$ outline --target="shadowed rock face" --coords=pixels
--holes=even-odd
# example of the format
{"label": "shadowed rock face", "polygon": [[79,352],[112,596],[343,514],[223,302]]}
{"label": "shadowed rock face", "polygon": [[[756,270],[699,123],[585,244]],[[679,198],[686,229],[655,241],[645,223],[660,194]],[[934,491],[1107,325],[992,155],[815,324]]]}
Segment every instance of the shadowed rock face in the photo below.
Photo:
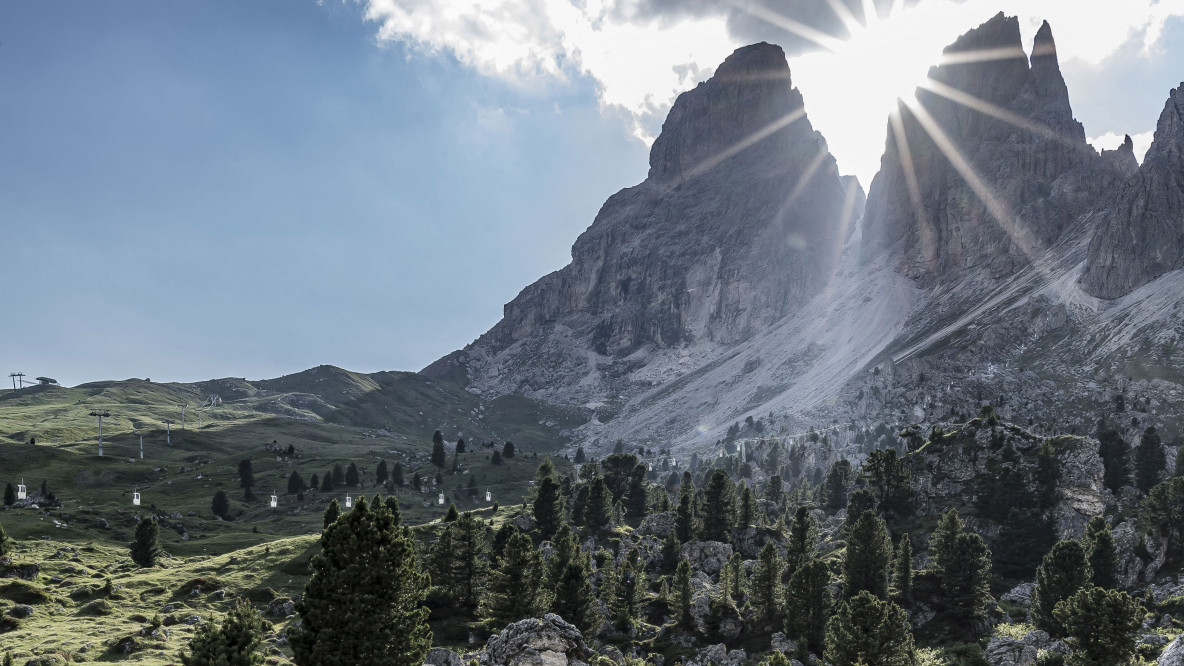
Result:
{"label": "shadowed rock face", "polygon": [[802,97],[792,86],[784,54],[779,47],[762,43],[739,49],[724,62],[710,80],[679,96],[652,148],[648,180],[609,197],[592,224],[573,245],[571,264],[524,289],[504,310],[504,318],[473,345],[493,354],[533,335],[547,335],[558,323],[598,354],[625,356],[642,346],[669,347],[700,338],[726,343],[740,341],[792,311],[828,283],[849,225],[861,212],[863,192],[840,177],[824,141],[804,116]]}
{"label": "shadowed rock face", "polygon": [[1097,231],[1091,242],[1087,262],[1080,281],[1081,286],[1092,295],[1108,299],[1118,298],[1170,271],[1184,268],[1184,82],[1172,91],[1158,122],[1153,143],[1141,166],[1129,180],[1122,185],[1114,202],[1107,206]]}
{"label": "shadowed rock face", "polygon": [[961,37],[945,51],[947,64],[931,69],[932,89],[918,90],[915,108],[902,104],[900,126],[889,123],[887,146],[879,172],[872,184],[864,227],[864,256],[872,256],[886,247],[899,248],[898,270],[927,287],[974,268],[985,269],[993,278],[1005,277],[1027,264],[1031,257],[1060,238],[1067,228],[1119,179],[1125,162],[1115,158],[1101,159],[1086,142],[1083,127],[1074,120],[1049,24],[1045,23],[1036,35],[1030,62],[1022,50],[1017,19],[1000,14]]}

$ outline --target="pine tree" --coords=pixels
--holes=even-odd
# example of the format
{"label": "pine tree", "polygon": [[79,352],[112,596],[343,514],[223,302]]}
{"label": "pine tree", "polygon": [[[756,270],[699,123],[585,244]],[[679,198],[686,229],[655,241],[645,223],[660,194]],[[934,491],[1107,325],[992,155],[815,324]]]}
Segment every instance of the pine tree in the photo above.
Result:
{"label": "pine tree", "polygon": [[337,521],[341,514],[340,506],[336,498],[333,498],[330,502],[325,511],[323,517],[323,527],[327,529],[331,525]]}
{"label": "pine tree", "polygon": [[598,475],[591,482],[584,511],[584,522],[591,530],[596,531],[606,528],[611,524],[613,515],[612,494],[603,477]]}
{"label": "pine tree", "polygon": [[980,535],[970,532],[963,532],[955,538],[950,550],[948,563],[944,569],[941,581],[942,597],[952,617],[958,621],[958,626],[969,632],[976,622],[985,619],[992,599],[989,588],[991,573],[990,551]]}
{"label": "pine tree", "polygon": [[777,510],[780,510],[781,504],[784,498],[784,489],[783,480],[780,474],[773,474],[770,478],[765,490],[764,499],[772,502]]}
{"label": "pine tree", "polygon": [[459,517],[459,513],[456,506],[454,502],[451,502],[447,511],[443,519],[443,522],[448,523],[455,522]]}
{"label": "pine tree", "polygon": [[1036,626],[1057,638],[1065,636],[1064,628],[1056,618],[1054,612],[1056,605],[1072,596],[1089,582],[1090,576],[1085,552],[1079,541],[1065,540],[1057,543],[1045,556],[1036,573],[1036,587],[1033,593],[1030,616]]}
{"label": "pine tree", "polygon": [[1149,426],[1144,432],[1139,443],[1134,452],[1135,464],[1135,483],[1140,492],[1146,494],[1156,485],[1160,482],[1167,463],[1165,450],[1155,428]]}
{"label": "pine tree", "polygon": [[703,514],[701,540],[723,542],[729,541],[728,532],[734,521],[736,498],[734,486],[726,473],[721,470],[716,470],[712,475],[704,491]]}
{"label": "pine tree", "polygon": [[465,440],[462,438],[458,438],[455,449],[456,454],[461,454],[467,452],[467,446]]}
{"label": "pine tree", "polygon": [[675,576],[675,586],[676,616],[678,624],[687,631],[695,629],[691,609],[693,601],[691,583],[691,574],[688,562],[684,559],[679,562],[677,568]]}
{"label": "pine tree", "polygon": [[375,477],[375,483],[378,485],[384,485],[389,479],[389,473],[388,466],[385,460],[380,460],[376,468]]}
{"label": "pine tree", "polygon": [[758,623],[770,623],[778,617],[780,596],[782,587],[780,579],[782,566],[777,551],[776,547],[772,541],[767,541],[758,556],[758,561],[753,574],[749,602]]}
{"label": "pine tree", "polygon": [[843,590],[844,597],[851,598],[861,591],[869,591],[878,598],[886,600],[888,596],[888,576],[893,554],[892,544],[884,521],[869,510],[861,515],[853,526],[848,540],[843,566],[844,585]]}
{"label": "pine tree", "polygon": [[14,486],[10,482],[6,484],[3,501],[5,506],[12,506],[16,501],[16,491]]}
{"label": "pine tree", "polygon": [[684,481],[680,490],[679,504],[676,511],[675,524],[675,532],[679,541],[685,543],[695,539],[699,530],[695,517],[694,490],[690,480]]}
{"label": "pine tree", "polygon": [[1140,504],[1140,519],[1167,540],[1169,548],[1175,551],[1184,535],[1184,477],[1175,477],[1154,487],[1147,497]]}
{"label": "pine tree", "polygon": [[818,527],[806,506],[800,506],[796,511],[789,533],[786,546],[786,562],[787,574],[791,576],[797,568],[811,557],[817,545],[818,537]]}
{"label": "pine tree", "polygon": [[287,487],[287,494],[296,494],[304,491],[306,488],[305,484],[298,471],[294,471],[288,476]]}
{"label": "pine tree", "polygon": [[162,552],[159,540],[159,527],[153,517],[145,517],[138,522],[130,549],[132,560],[139,566],[145,568],[155,566],[158,558]]}
{"label": "pine tree", "polygon": [[502,454],[498,451],[495,450],[492,454],[490,460],[491,464],[496,465],[501,465],[503,461]]}
{"label": "pine tree", "polygon": [[224,519],[228,516],[230,508],[228,497],[224,491],[218,490],[213,497],[211,506],[213,514]]}
{"label": "pine tree", "polygon": [[741,529],[745,529],[752,525],[754,521],[756,512],[755,503],[755,499],[752,492],[747,483],[742,482],[740,497],[737,528]]}
{"label": "pine tree", "polygon": [[446,450],[443,441],[434,442],[430,460],[432,464],[441,469],[445,467],[447,463]]}
{"label": "pine tree", "polygon": [[830,576],[825,563],[818,559],[812,558],[801,563],[793,573],[786,589],[785,610],[785,632],[791,638],[805,644],[809,652],[822,655],[825,644],[827,621],[834,603],[829,590]]}
{"label": "pine tree", "polygon": [[897,548],[893,568],[891,590],[892,599],[901,605],[907,607],[911,604],[913,587],[912,550],[910,537],[909,533],[904,533]]}
{"label": "pine tree", "polygon": [[681,544],[676,534],[676,530],[671,530],[663,541],[661,547],[661,557],[662,571],[667,574],[675,572],[681,553]]}
{"label": "pine tree", "polygon": [[432,635],[427,622],[428,608],[421,606],[430,586],[429,577],[421,571],[413,538],[408,529],[395,526],[392,515],[382,504],[370,509],[364,497],[360,498],[354,509],[326,529],[321,538],[321,551],[311,562],[312,575],[297,606],[301,621],[300,628],[289,632],[295,662],[300,666],[369,666],[422,663],[431,645]]}
{"label": "pine tree", "polygon": [[436,430],[433,434],[432,439],[434,445],[438,444],[442,445],[444,443],[444,439],[442,434],[440,430]]}
{"label": "pine tree", "polygon": [[394,525],[398,526],[402,522],[401,517],[401,513],[398,500],[394,495],[388,495],[384,501],[386,508],[391,512]]}
{"label": "pine tree", "polygon": [[238,465],[238,471],[240,487],[244,489],[244,498],[247,500],[253,500],[253,489],[255,482],[252,463],[250,459],[242,459]]}
{"label": "pine tree", "polygon": [[645,571],[645,565],[635,547],[626,556],[624,560],[617,569],[614,584],[613,602],[610,606],[617,628],[624,630],[640,618],[640,609],[648,586]]}
{"label": "pine tree", "polygon": [[262,620],[247,601],[238,599],[220,626],[211,620],[200,627],[188,646],[179,656],[183,666],[255,666],[264,662],[264,656],[260,651],[262,643]]}
{"label": "pine tree", "polygon": [[485,595],[481,598],[479,614],[493,628],[499,628],[519,620],[539,616],[548,607],[550,602],[543,584],[543,573],[539,553],[528,536],[515,529],[488,579]]}
{"label": "pine tree", "polygon": [[1099,443],[1099,452],[1104,464],[1104,485],[1116,495],[1129,481],[1129,447],[1112,425],[1103,422],[1099,424],[1097,435]]}
{"label": "pine tree", "polygon": [[1117,558],[1113,536],[1111,529],[1105,518],[1101,516],[1094,516],[1088,524],[1083,539],[1083,543],[1090,572],[1092,586],[1107,589],[1113,589],[1117,587]]}
{"label": "pine tree", "polygon": [[345,485],[352,488],[358,487],[360,483],[360,474],[357,465],[351,462],[347,467],[345,473]]}
{"label": "pine tree", "polygon": [[321,480],[321,492],[327,493],[331,492],[336,488],[336,484],[333,483],[333,478],[332,469],[324,473]]}
{"label": "pine tree", "polygon": [[333,486],[339,488],[345,486],[345,475],[344,470],[340,464],[335,464],[331,472],[332,476]]}
{"label": "pine tree", "polygon": [[403,467],[401,462],[396,462],[393,467],[391,473],[392,486],[399,487],[403,486],[405,481]]}
{"label": "pine tree", "polygon": [[308,483],[308,487],[312,490],[319,490],[319,486],[320,486],[318,477],[315,473],[312,474]]}
{"label": "pine tree", "polygon": [[832,465],[827,474],[821,490],[822,494],[822,503],[828,511],[835,512],[847,506],[848,500],[848,488],[853,474],[850,462],[845,459],[840,459]]}
{"label": "pine tree", "polygon": [[780,650],[774,650],[769,654],[768,658],[761,662],[760,661],[760,666],[791,666],[791,662]]}
{"label": "pine tree", "polygon": [[582,445],[578,447],[574,459],[574,464],[583,464],[587,462],[586,454]]}
{"label": "pine tree", "polygon": [[647,488],[646,479],[647,469],[644,464],[639,463],[634,466],[629,478],[628,487],[623,500],[627,516],[631,518],[644,518],[647,512]]}
{"label": "pine tree", "polygon": [[840,605],[838,612],[828,623],[825,654],[827,662],[832,666],[913,666],[916,659],[913,639],[905,611],[891,601],[884,601],[864,591]]}
{"label": "pine tree", "polygon": [[1094,587],[1080,590],[1055,608],[1054,615],[1058,623],[1065,628],[1068,644],[1074,651],[1066,660],[1067,666],[1111,666],[1130,663],[1135,651],[1137,633],[1141,629],[1144,613],[1138,602],[1125,592]]}
{"label": "pine tree", "polygon": [[510,459],[514,458],[515,454],[515,445],[510,441],[506,441],[503,446],[502,452],[502,457],[506,459]]}
{"label": "pine tree", "polygon": [[488,573],[488,546],[485,525],[471,513],[464,513],[448,528],[452,531],[453,563],[452,569],[453,585],[453,594],[458,606],[468,612],[476,612],[480,599],[480,593],[484,586]]}
{"label": "pine tree", "polygon": [[549,539],[558,528],[563,518],[560,490],[560,485],[556,477],[553,464],[550,459],[544,459],[536,473],[536,484],[537,492],[533,507],[533,516],[540,533],[544,539]]}
{"label": "pine tree", "polygon": [[1024,508],[1012,507],[1003,525],[993,553],[996,570],[1000,576],[1016,579],[1028,579],[1033,575],[1044,553],[1048,551],[1055,539],[1049,522],[1034,511]]}
{"label": "pine tree", "polygon": [[953,546],[958,535],[962,533],[963,523],[956,509],[950,509],[942,515],[938,525],[930,536],[929,541],[929,564],[927,569],[940,579],[944,576]]}
{"label": "pine tree", "polygon": [[555,596],[552,602],[551,611],[559,615],[585,633],[595,633],[598,612],[595,605],[595,594],[589,577],[590,563],[588,554],[578,550],[564,566],[554,585]]}

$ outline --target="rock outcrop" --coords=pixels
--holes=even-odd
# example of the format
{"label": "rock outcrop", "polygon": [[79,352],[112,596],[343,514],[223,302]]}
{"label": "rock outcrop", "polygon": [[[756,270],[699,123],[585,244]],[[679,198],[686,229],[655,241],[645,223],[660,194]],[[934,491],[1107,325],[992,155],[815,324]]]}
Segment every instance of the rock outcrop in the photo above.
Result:
{"label": "rock outcrop", "polygon": [[915,103],[901,104],[899,118],[890,121],[881,169],[871,185],[864,227],[864,255],[870,257],[892,247],[898,270],[927,287],[960,275],[971,269],[983,269],[994,279],[1009,276],[1058,239],[1120,175],[1120,159],[1102,159],[1086,142],[1083,127],[1073,117],[1050,26],[1045,22],[1035,37],[1030,61],[1023,51],[1017,18],[1000,14],[963,36],[945,50],[945,64],[930,70],[930,85],[917,91]]}
{"label": "rock outcrop", "polygon": [[842,178],[823,138],[810,126],[781,48],[763,43],[737,49],[709,80],[678,97],[651,151],[649,178],[612,196],[573,246],[571,263],[523,290],[504,310],[503,319],[463,352],[445,358],[425,370],[428,375],[443,374],[456,364],[469,368],[471,376],[499,376],[494,392],[527,392],[577,383],[597,368],[589,365],[589,354],[621,359],[644,347],[668,348],[695,341],[735,345],[791,313],[829,283],[844,242],[863,202],[857,182]]}
{"label": "rock outcrop", "polygon": [[1184,268],[1184,82],[1180,87],[1172,90],[1158,121],[1153,143],[1137,172],[1122,186],[1114,202],[1106,207],[1097,231],[1090,244],[1088,258],[1080,279],[1081,286],[1090,294],[1107,299],[1118,298],[1170,271]]}
{"label": "rock outcrop", "polygon": [[1164,649],[1157,661],[1157,666],[1184,666],[1184,635],[1177,638]]}
{"label": "rock outcrop", "polygon": [[527,619],[509,625],[498,634],[489,638],[481,664],[485,666],[576,666],[585,664],[593,653],[587,646],[580,631],[557,615],[548,613],[541,619]]}

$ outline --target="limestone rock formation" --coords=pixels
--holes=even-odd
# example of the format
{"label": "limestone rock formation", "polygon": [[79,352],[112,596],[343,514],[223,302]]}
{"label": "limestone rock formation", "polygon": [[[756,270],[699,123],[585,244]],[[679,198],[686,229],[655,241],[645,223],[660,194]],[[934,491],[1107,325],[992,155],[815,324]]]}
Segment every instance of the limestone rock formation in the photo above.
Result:
{"label": "limestone rock formation", "polygon": [[1091,294],[1106,299],[1118,298],[1170,271],[1184,268],[1184,84],[1172,90],[1158,121],[1153,143],[1139,169],[1121,188],[1115,201],[1107,207],[1097,232],[1091,241],[1088,258],[1080,280],[1082,287]]}
{"label": "limestone rock formation", "polygon": [[878,175],[872,182],[864,228],[864,254],[869,257],[891,247],[898,251],[897,269],[927,287],[964,273],[969,269],[984,269],[993,279],[1012,275],[1055,241],[1120,175],[1118,159],[1103,159],[1087,145],[1082,125],[1073,118],[1066,87],[1060,72],[1051,28],[1045,22],[1035,37],[1030,61],[1023,51],[1017,18],[999,14],[979,27],[966,33],[945,50],[945,63],[930,70],[931,85],[918,90],[915,103],[901,105],[899,119],[889,121],[887,147]]}
{"label": "limestone rock formation", "polygon": [[580,631],[557,615],[548,613],[541,619],[527,619],[511,624],[488,640],[482,664],[486,666],[563,666],[584,664],[593,653],[585,644]]}
{"label": "limestone rock formation", "polygon": [[[668,348],[700,340],[734,345],[791,313],[830,281],[843,243],[863,202],[857,182],[841,177],[822,137],[811,128],[781,48],[763,43],[737,49],[708,81],[679,96],[652,148],[648,180],[609,197],[589,228],[574,242],[571,264],[524,289],[505,309],[503,319],[462,353],[447,357],[425,370],[428,375],[442,374],[458,363],[479,374],[500,375],[496,392],[523,391],[578,382],[589,373],[589,354],[621,359],[645,347]],[[541,363],[553,371],[544,378],[534,372]]]}

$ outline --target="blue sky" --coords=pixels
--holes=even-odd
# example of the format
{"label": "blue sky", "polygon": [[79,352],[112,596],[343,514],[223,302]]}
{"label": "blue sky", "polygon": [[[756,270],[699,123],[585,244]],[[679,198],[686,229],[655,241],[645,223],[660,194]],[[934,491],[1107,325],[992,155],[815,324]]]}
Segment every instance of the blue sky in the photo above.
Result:
{"label": "blue sky", "polygon": [[[568,262],[570,245],[609,194],[645,178],[648,145],[675,93],[702,79],[736,45],[764,38],[786,44],[792,56],[812,45],[774,24],[714,3],[619,0],[615,11],[589,21],[559,0],[494,0],[521,10],[521,22],[472,28],[488,15],[450,23],[431,13],[446,5],[475,7],[461,0],[278,1],[180,3],[50,1],[0,3],[0,235],[9,265],[0,287],[8,317],[0,341],[5,370],[52,376],[66,384],[129,376],[184,381],[226,376],[273,377],[326,362],[361,371],[416,369],[466,344],[498,320],[503,305],[527,284]],[[1183,80],[1184,32],[1177,16],[1149,0],[1130,0],[1158,18],[1153,39],[1143,24],[1093,62],[1088,54],[1063,62],[1076,112],[1091,136],[1150,131],[1170,88]],[[811,103],[809,60],[790,61],[816,127],[851,126],[853,109]],[[868,114],[865,125],[871,157],[883,146],[884,117]],[[1058,42],[1091,44],[1089,26],[1069,26],[1064,41],[1053,18]],[[1097,26],[1123,25],[1118,17],[1098,15]],[[407,17],[438,21],[427,30]],[[839,154],[840,167],[860,159]]]}

